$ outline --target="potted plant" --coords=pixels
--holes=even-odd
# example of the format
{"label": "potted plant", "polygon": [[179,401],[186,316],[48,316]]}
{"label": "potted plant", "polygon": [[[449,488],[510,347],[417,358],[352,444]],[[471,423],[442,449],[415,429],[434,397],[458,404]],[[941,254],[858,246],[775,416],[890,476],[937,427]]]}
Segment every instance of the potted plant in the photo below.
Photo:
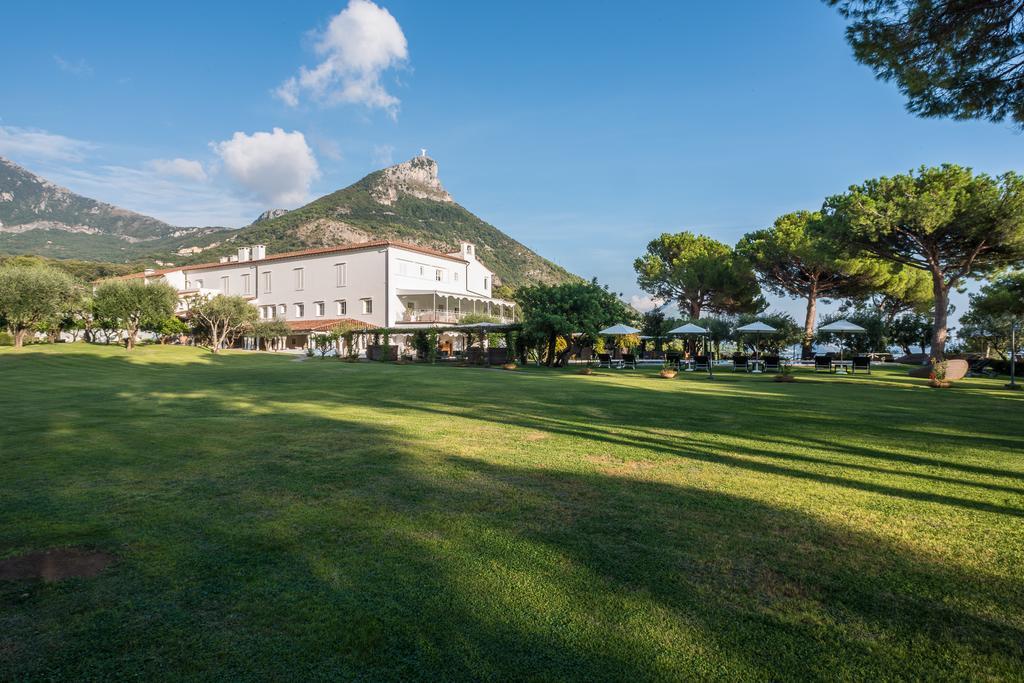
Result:
{"label": "potted plant", "polygon": [[672,379],[676,377],[678,371],[676,367],[672,364],[667,361],[663,363],[663,364],[659,372],[659,376],[666,379]]}
{"label": "potted plant", "polygon": [[933,357],[931,371],[929,375],[929,386],[936,388],[946,388],[950,387],[952,383],[946,379],[947,363],[945,360],[937,362]]}
{"label": "potted plant", "polygon": [[796,381],[793,371],[792,365],[788,363],[781,363],[779,373],[774,376],[774,381],[778,382],[791,383]]}
{"label": "potted plant", "polygon": [[516,370],[518,367],[516,363],[514,362],[509,362],[502,364],[502,366],[501,367],[505,370]]}

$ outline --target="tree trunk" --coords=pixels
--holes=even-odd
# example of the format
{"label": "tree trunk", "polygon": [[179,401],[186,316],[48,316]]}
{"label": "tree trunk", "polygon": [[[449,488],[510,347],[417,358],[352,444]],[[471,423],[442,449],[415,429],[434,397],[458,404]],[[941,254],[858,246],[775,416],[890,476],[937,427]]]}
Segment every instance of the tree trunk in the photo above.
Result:
{"label": "tree trunk", "polygon": [[[702,310],[701,304],[695,300],[688,303],[688,310],[691,320],[689,321],[695,323],[700,317]],[[691,336],[686,340],[686,346],[687,352],[691,358],[696,357],[696,347],[697,341],[695,337]]]}
{"label": "tree trunk", "polygon": [[944,350],[948,335],[948,321],[949,289],[940,272],[934,270],[933,275],[934,307],[934,318],[931,342],[931,355],[937,362],[944,360]]}
{"label": "tree trunk", "polygon": [[813,285],[808,294],[804,327],[804,335],[802,345],[802,359],[810,358],[812,354],[814,339],[814,325],[816,318],[817,287]]}
{"label": "tree trunk", "polygon": [[24,328],[19,328],[14,330],[14,348],[23,348],[24,340],[28,330]]}
{"label": "tree trunk", "polygon": [[546,364],[549,368],[553,365],[556,353],[557,335],[553,333],[549,335],[549,337]]}

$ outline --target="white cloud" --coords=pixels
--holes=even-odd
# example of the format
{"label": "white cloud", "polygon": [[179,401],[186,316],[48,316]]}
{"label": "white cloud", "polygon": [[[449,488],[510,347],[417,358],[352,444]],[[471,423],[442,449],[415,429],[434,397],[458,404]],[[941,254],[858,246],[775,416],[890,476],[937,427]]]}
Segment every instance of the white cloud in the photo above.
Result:
{"label": "white cloud", "polygon": [[636,294],[630,296],[629,302],[632,307],[641,312],[647,312],[661,306],[666,302],[663,299],[655,298],[645,294],[644,295]]}
{"label": "white cloud", "polygon": [[403,65],[408,60],[408,45],[402,29],[390,12],[368,0],[350,0],[349,5],[331,20],[326,30],[318,35],[314,49],[323,60],[313,68],[301,67],[298,75],[291,77],[275,90],[274,94],[290,106],[298,106],[301,93],[306,92],[314,99],[327,104],[352,103],[384,109],[395,117],[400,100],[387,91],[380,80],[386,70]]}
{"label": "white cloud", "polygon": [[81,58],[75,62],[66,60],[56,53],[53,57],[54,61],[61,70],[76,76],[93,76],[93,69],[85,60]]}
{"label": "white cloud", "polygon": [[96,144],[46,132],[42,130],[0,125],[0,155],[18,159],[76,161],[82,161],[88,152],[96,148]]}
{"label": "white cloud", "polygon": [[288,133],[280,128],[274,128],[272,132],[258,132],[248,135],[242,132],[235,132],[231,139],[210,145],[219,156],[228,174],[243,188],[265,202],[275,207],[288,208],[302,203],[307,199],[311,182],[320,176],[316,159],[303,134],[298,131]]}
{"label": "white cloud", "polygon": [[207,180],[207,175],[201,162],[182,158],[175,158],[173,159],[154,159],[147,162],[147,166],[158,174],[165,176],[181,178],[198,182],[202,182]]}

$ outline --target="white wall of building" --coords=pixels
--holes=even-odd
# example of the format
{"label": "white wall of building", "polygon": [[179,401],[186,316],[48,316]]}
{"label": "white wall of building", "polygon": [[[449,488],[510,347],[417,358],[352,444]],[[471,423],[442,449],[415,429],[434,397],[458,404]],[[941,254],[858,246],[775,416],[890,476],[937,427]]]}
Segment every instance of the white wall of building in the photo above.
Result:
{"label": "white wall of building", "polygon": [[261,318],[276,317],[287,321],[348,318],[379,326],[392,326],[402,319],[406,304],[401,293],[436,291],[443,296],[489,297],[494,275],[476,259],[473,245],[462,243],[459,254],[444,256],[394,245],[378,245],[282,258],[269,257],[257,260],[234,260],[197,268],[164,271],[147,279],[161,279],[182,292],[197,292],[204,295],[226,294],[246,297],[258,308]]}

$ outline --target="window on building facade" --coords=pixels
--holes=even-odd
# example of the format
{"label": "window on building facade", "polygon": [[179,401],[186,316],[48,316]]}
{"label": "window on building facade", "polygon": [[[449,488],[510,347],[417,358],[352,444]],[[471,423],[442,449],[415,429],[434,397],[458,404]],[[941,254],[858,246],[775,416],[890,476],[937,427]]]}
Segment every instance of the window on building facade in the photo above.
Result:
{"label": "window on building facade", "polygon": [[261,294],[266,294],[271,293],[271,285],[272,283],[271,272],[262,272],[262,289]]}
{"label": "window on building facade", "polygon": [[198,279],[193,282],[194,288],[197,289],[201,289],[203,286],[203,281],[202,279]]}
{"label": "window on building facade", "polygon": [[336,284],[337,287],[344,287],[347,283],[347,263],[335,264]]}
{"label": "window on building facade", "polygon": [[241,274],[242,284],[243,295],[252,295],[251,274]]}
{"label": "window on building facade", "polygon": [[324,302],[314,302],[314,315],[318,317],[323,317],[325,314],[325,306]]}
{"label": "window on building facade", "polygon": [[458,282],[460,277],[458,272],[454,272],[453,274],[453,278],[455,282]]}
{"label": "window on building facade", "polygon": [[435,272],[435,280],[438,281],[442,281],[443,279],[443,271],[440,269],[436,269]]}
{"label": "window on building facade", "polygon": [[297,291],[302,291],[304,288],[304,268],[293,268],[294,276],[294,289]]}
{"label": "window on building facade", "polygon": [[425,274],[425,269],[423,265],[419,265],[418,270],[419,274],[422,278]]}
{"label": "window on building facade", "polygon": [[286,306],[285,304],[282,304],[278,305],[278,317],[282,318],[282,319],[286,317]]}
{"label": "window on building facade", "polygon": [[344,316],[342,315],[347,315],[347,302],[344,300],[337,300],[336,303],[337,311],[337,315]]}
{"label": "window on building facade", "polygon": [[295,307],[295,314],[296,318],[300,318],[301,319],[304,315],[304,303],[296,303],[294,309]]}
{"label": "window on building facade", "polygon": [[485,277],[483,282],[483,286],[485,290],[488,289],[488,278]]}
{"label": "window on building facade", "polygon": [[224,295],[229,295],[229,276],[221,276],[221,290]]}
{"label": "window on building facade", "polygon": [[372,298],[366,298],[361,300],[362,306],[362,314],[367,315],[372,314],[373,311]]}

